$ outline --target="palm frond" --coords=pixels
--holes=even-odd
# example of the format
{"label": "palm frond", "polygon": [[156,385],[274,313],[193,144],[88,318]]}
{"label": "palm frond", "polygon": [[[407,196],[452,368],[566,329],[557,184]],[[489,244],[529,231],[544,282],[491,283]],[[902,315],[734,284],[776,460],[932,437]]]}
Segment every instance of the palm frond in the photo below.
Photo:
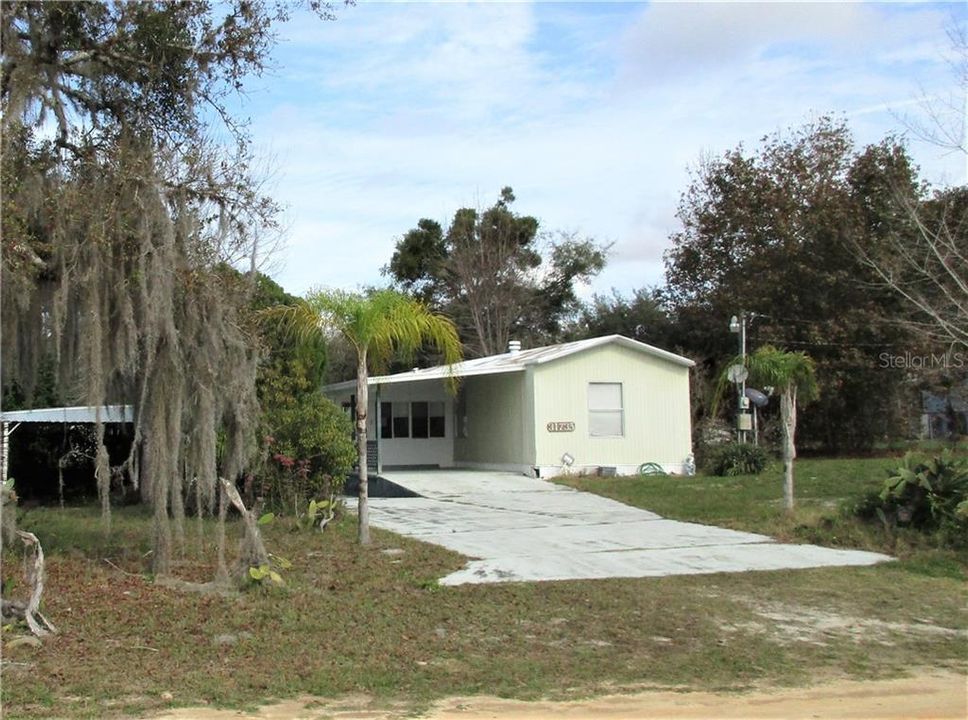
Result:
{"label": "palm frond", "polygon": [[[446,365],[453,365],[462,359],[462,348],[456,328],[449,318],[433,313],[419,302],[394,290],[377,290],[366,294],[327,289],[312,289],[304,299],[293,305],[271,308],[259,314],[262,321],[274,323],[302,343],[333,334],[341,335],[376,368],[384,368],[396,353],[409,360],[424,346],[428,345],[441,354]],[[452,389],[456,389],[456,382],[451,382]]]}
{"label": "palm frond", "polygon": [[[770,386],[781,392],[789,386],[796,389],[799,404],[803,405],[819,397],[819,389],[816,379],[816,365],[812,358],[802,351],[792,352],[779,349],[771,345],[764,345],[746,357],[745,365],[749,373],[747,384],[756,384],[761,387]],[[727,375],[730,366],[737,364],[744,364],[742,357],[736,356],[726,365],[718,377],[714,392],[711,414],[715,417],[722,399],[732,384]]]}

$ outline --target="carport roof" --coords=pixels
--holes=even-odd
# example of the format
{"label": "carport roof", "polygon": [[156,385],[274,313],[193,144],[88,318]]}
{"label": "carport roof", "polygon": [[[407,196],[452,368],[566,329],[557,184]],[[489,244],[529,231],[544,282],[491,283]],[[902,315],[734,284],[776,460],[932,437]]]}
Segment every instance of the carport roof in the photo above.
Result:
{"label": "carport roof", "polygon": [[[0,413],[0,421],[7,422],[50,423],[95,423],[99,409],[95,406],[75,406],[12,411],[7,411]],[[100,418],[102,422],[111,423],[128,423],[133,422],[133,407],[129,405],[113,405],[100,407]]]}
{"label": "carport roof", "polygon": [[[692,360],[618,334],[512,352],[468,360],[449,366],[444,365],[389,375],[369,377],[368,385],[372,386],[388,384],[416,382],[430,380],[444,380],[450,377],[465,377],[525,371],[528,366],[539,365],[604,345],[615,344],[685,367],[691,367],[695,364]],[[350,380],[325,386],[323,391],[337,391],[355,388],[356,380]]]}

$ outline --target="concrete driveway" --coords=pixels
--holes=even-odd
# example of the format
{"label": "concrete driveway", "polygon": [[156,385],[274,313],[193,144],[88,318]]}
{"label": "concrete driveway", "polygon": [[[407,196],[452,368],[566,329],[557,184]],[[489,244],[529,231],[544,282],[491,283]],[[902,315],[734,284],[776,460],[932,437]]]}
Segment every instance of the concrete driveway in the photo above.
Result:
{"label": "concrete driveway", "polygon": [[874,564],[892,559],[888,556],[867,552],[777,543],[767,536],[699,524],[676,521],[599,496],[512,473],[451,470],[430,471],[390,471],[384,477],[421,495],[415,498],[370,498],[372,525],[424,541],[438,544],[474,559],[462,569],[441,579],[442,584],[634,577]]}

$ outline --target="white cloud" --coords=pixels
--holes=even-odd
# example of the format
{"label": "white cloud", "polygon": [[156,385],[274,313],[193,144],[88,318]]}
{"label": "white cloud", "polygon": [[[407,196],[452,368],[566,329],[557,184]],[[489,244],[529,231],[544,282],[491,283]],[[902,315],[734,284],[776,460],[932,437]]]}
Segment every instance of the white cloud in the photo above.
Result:
{"label": "white cloud", "polygon": [[[287,268],[279,280],[291,292],[302,292],[312,283],[347,287],[380,282],[379,268],[389,261],[395,240],[425,215],[446,223],[458,206],[492,204],[503,184],[515,187],[519,211],[540,217],[545,227],[571,229],[615,244],[613,258],[594,288],[626,290],[661,281],[661,256],[675,227],[676,202],[701,151],[720,152],[831,111],[846,113],[860,143],[876,141],[899,124],[884,108],[911,99],[920,84],[933,88],[943,83],[943,8],[924,6],[753,4],[654,5],[365,3],[345,11],[335,23],[296,23],[278,60],[284,67],[254,95],[257,142],[273,149],[280,162],[280,195],[289,204],[292,223]],[[950,167],[952,161],[919,154],[929,179]]]}

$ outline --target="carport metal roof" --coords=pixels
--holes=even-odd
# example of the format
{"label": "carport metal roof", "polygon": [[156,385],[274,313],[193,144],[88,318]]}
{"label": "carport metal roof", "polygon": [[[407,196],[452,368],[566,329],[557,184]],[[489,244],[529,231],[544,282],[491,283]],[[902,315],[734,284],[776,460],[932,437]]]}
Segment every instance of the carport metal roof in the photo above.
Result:
{"label": "carport metal roof", "polygon": [[[14,423],[93,423],[97,421],[98,406],[74,406],[0,412],[0,421]],[[129,405],[100,406],[100,418],[102,422],[111,423],[129,423],[134,421],[133,406]]]}
{"label": "carport metal roof", "polygon": [[0,482],[6,483],[8,467],[8,446],[11,433],[18,428],[21,423],[96,423],[99,415],[102,423],[130,423],[134,421],[133,405],[111,405],[109,406],[76,406],[0,412],[0,474]]}
{"label": "carport metal roof", "polygon": [[[445,365],[390,375],[370,376],[367,384],[371,386],[388,384],[416,382],[430,380],[445,380],[451,377],[459,378],[480,375],[488,375],[523,371],[529,366],[542,364],[604,345],[614,344],[682,366],[691,367],[695,365],[693,360],[620,335],[609,335],[600,337],[506,353],[468,360],[449,366]],[[356,388],[356,380],[350,380],[325,386],[323,391],[338,391]]]}

